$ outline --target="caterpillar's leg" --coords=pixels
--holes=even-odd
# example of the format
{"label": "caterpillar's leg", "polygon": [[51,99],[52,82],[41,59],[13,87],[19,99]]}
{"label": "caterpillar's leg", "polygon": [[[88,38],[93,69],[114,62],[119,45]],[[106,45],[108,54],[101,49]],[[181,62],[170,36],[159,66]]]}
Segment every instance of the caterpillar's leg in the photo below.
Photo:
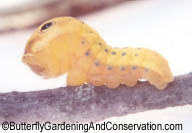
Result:
{"label": "caterpillar's leg", "polygon": [[129,87],[132,87],[136,85],[138,80],[138,77],[134,75],[128,74],[120,76],[121,82],[123,84],[124,84]]}
{"label": "caterpillar's leg", "polygon": [[148,80],[148,82],[152,85],[154,85],[157,89],[161,90],[165,89],[168,84],[168,83],[163,81],[160,75],[154,72],[150,71],[149,71],[146,73],[147,72],[143,73],[143,78]]}
{"label": "caterpillar's leg", "polygon": [[132,87],[136,85],[137,83],[137,79],[132,78],[128,77],[129,78],[125,78],[123,81],[122,79],[123,83],[124,84],[129,87]]}
{"label": "caterpillar's leg", "polygon": [[160,80],[148,79],[148,82],[152,85],[154,85],[157,89],[162,90],[166,88],[168,84],[164,82],[163,82]]}
{"label": "caterpillar's leg", "polygon": [[112,74],[108,74],[104,76],[104,80],[105,84],[108,88],[113,88],[111,89],[117,88],[120,84],[120,79],[119,81],[117,74],[116,76],[115,71],[112,76]]}
{"label": "caterpillar's leg", "polygon": [[73,68],[75,69],[71,69],[68,73],[67,78],[67,86],[78,86],[84,84],[86,81],[87,83],[87,74],[81,70],[79,69]]}
{"label": "caterpillar's leg", "polygon": [[95,86],[100,86],[104,84],[102,77],[99,75],[89,75],[88,82],[94,85]]}
{"label": "caterpillar's leg", "polygon": [[104,84],[109,88],[113,88],[111,89],[117,88],[120,84],[120,82],[115,80],[110,80],[112,81],[108,81]]}

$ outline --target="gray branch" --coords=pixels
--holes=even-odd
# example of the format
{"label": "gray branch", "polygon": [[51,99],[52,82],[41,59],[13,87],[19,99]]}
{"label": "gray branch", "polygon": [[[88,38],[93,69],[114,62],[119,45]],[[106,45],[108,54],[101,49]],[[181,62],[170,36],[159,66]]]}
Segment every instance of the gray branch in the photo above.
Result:
{"label": "gray branch", "polygon": [[138,83],[135,87],[131,88],[122,85],[117,89],[110,89],[103,86],[99,87],[95,87],[90,85],[86,85],[75,87],[63,87],[55,89],[51,89],[42,91],[26,92],[20,92],[0,93],[0,122],[4,121],[27,122],[33,122],[38,121],[42,122],[48,120],[54,122],[59,122],[64,121],[69,122],[87,122],[91,121],[95,122],[107,118],[114,116],[120,116],[138,112],[141,112],[154,109],[162,109],[168,107],[181,106],[189,104],[192,104],[192,74],[188,74],[175,77],[175,81],[173,83],[169,84],[168,88],[162,91],[156,89],[150,85],[146,82],[142,83]]}

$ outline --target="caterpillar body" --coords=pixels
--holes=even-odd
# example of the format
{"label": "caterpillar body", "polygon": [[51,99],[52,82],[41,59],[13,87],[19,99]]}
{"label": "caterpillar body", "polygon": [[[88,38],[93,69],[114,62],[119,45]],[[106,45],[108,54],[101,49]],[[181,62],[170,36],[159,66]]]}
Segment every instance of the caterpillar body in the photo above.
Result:
{"label": "caterpillar body", "polygon": [[105,85],[110,88],[117,88],[120,84],[124,84],[128,86],[133,86],[137,83],[138,79],[144,79],[148,80],[150,84],[154,85],[157,89],[164,89],[169,82],[173,81],[173,77],[166,59],[156,52],[145,48],[113,48],[106,44],[105,42],[96,31],[86,24],[74,18],[70,17],[60,17],[49,20],[41,25],[37,29],[33,34],[27,43],[24,54],[22,60],[27,65],[36,73],[46,78],[51,78],[56,77],[65,73],[68,73],[67,78],[67,85],[74,86],[81,85],[85,83],[90,83],[96,86]]}

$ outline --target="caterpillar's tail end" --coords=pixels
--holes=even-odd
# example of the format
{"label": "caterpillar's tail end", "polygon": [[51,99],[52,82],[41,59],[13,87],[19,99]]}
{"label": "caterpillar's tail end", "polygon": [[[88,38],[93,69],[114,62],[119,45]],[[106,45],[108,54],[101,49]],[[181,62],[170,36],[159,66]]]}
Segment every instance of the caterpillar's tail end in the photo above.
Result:
{"label": "caterpillar's tail end", "polygon": [[155,85],[157,89],[162,90],[166,89],[169,84],[174,81],[174,77],[173,77],[167,82],[166,82],[159,84]]}

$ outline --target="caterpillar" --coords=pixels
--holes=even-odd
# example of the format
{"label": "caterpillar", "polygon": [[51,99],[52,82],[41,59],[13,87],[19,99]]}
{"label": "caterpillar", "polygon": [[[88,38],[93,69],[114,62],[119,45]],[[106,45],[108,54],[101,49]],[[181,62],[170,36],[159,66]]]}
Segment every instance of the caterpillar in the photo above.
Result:
{"label": "caterpillar", "polygon": [[22,56],[22,61],[30,67],[32,71],[41,76],[47,79],[57,77],[63,74],[68,73],[67,78],[67,86],[74,86],[81,85],[85,83],[89,83],[96,86],[105,85],[110,88],[117,88],[120,84],[124,84],[130,87],[135,86],[139,79],[146,79],[150,84],[154,86],[158,89],[164,89],[169,83],[173,81],[173,77],[166,59],[158,53],[149,49],[145,48],[113,48],[106,44],[106,43],[95,30],[83,22],[75,18],[69,17],[58,17],[47,21],[39,26],[32,35],[30,39],[29,39],[25,48],[23,58]]}

